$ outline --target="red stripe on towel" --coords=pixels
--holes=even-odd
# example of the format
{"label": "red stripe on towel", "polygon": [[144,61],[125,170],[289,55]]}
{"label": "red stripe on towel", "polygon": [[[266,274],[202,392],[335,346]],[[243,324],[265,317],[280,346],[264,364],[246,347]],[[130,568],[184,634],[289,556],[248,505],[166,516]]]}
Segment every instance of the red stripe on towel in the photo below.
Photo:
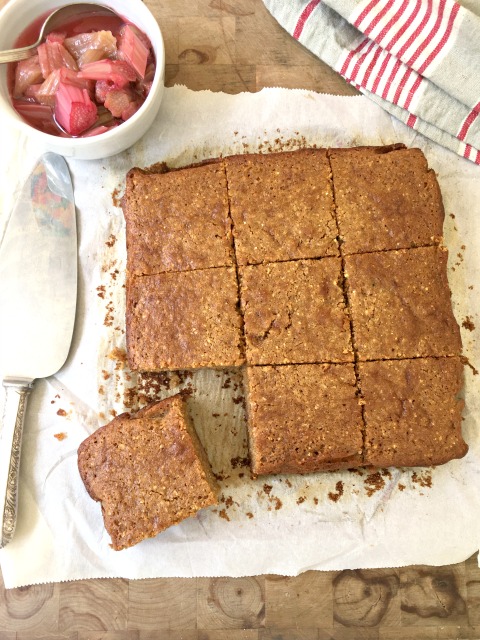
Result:
{"label": "red stripe on towel", "polygon": [[468,115],[465,119],[458,135],[458,139],[463,141],[467,134],[469,129],[475,120],[480,114],[479,112],[480,108],[480,101]]}
{"label": "red stripe on towel", "polygon": [[368,15],[374,7],[378,4],[380,0],[371,0],[371,1],[363,10],[359,16],[354,22],[354,26],[358,28],[361,23]]}
{"label": "red stripe on towel", "polygon": [[452,8],[447,24],[445,32],[443,35],[441,40],[432,53],[428,57],[426,61],[422,64],[418,71],[422,75],[426,68],[430,65],[447,43],[451,35],[455,19],[457,15],[460,8],[459,4],[455,3]]}
{"label": "red stripe on towel", "polygon": [[295,27],[293,34],[293,37],[298,40],[304,28],[306,22],[312,13],[321,0],[311,0],[306,6],[302,12]]}

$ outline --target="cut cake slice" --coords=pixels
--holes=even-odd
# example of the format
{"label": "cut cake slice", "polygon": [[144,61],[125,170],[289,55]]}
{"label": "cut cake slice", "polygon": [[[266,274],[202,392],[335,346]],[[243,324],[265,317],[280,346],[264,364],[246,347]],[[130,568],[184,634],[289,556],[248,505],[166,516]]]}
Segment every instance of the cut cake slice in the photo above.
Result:
{"label": "cut cake slice", "polygon": [[127,268],[132,275],[145,275],[175,271],[184,271],[224,266],[228,267],[234,264],[232,231],[229,213],[225,168],[221,162],[211,162],[198,166],[161,173],[148,173],[139,169],[132,169],[127,176],[123,207],[126,222]]}
{"label": "cut cake slice", "polygon": [[305,473],[356,467],[362,464],[363,423],[360,402],[357,396],[356,381],[353,364],[343,364],[264,366],[246,367],[247,406],[250,454],[252,471],[256,474]]}
{"label": "cut cake slice", "polygon": [[244,363],[242,325],[238,305],[238,289],[235,268],[216,268],[203,270],[127,278],[127,349],[129,364],[133,370],[153,371],[238,366]]}
{"label": "cut cake slice", "polygon": [[463,402],[458,396],[463,382],[463,365],[459,357],[446,358],[427,358],[359,363],[359,372],[365,404],[366,435],[365,440],[365,464],[382,467],[395,466],[423,466],[438,465],[465,455],[468,448],[462,437],[461,429]]}
{"label": "cut cake slice", "polygon": [[353,322],[354,343],[360,360],[366,360],[459,355],[461,351],[461,340],[459,327],[452,310],[451,295],[447,275],[447,250],[441,247],[431,246],[422,248],[351,255],[345,256],[345,271],[348,295]]}
{"label": "cut cake slice", "polygon": [[225,158],[231,213],[234,227],[235,251],[238,264],[242,265],[339,255],[337,240],[337,228],[334,215],[330,168],[325,149],[305,149],[293,152],[239,155]]}
{"label": "cut cake slice", "polygon": [[346,254],[426,246],[440,243],[443,235],[444,209],[440,190],[434,171],[428,168],[427,161],[420,149],[407,149],[402,145],[393,145],[389,147],[364,147],[328,150],[332,169],[336,211],[342,245],[342,252]]}
{"label": "cut cake slice", "polygon": [[183,400],[179,394],[154,404],[132,416],[125,414],[118,416],[108,424],[98,429],[81,444],[78,451],[78,466],[81,477],[90,496],[101,504],[105,527],[111,537],[113,549],[120,550],[134,545],[197,513],[200,509],[217,503],[217,485],[205,453],[187,413]]}
{"label": "cut cake slice", "polygon": [[332,257],[318,260],[303,260],[239,267],[241,306],[243,310],[247,363],[264,365],[330,362],[354,362],[349,319],[346,309],[341,279],[341,259]]}

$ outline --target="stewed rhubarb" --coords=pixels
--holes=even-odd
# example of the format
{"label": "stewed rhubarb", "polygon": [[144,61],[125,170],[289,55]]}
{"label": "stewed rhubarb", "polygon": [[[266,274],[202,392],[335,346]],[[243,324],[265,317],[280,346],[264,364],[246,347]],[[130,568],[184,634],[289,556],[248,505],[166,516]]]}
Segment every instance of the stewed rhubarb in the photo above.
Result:
{"label": "stewed rhubarb", "polygon": [[[50,134],[73,137],[98,135],[114,128],[132,116],[142,105],[149,93],[155,72],[155,58],[149,38],[134,25],[126,23],[120,18],[93,15],[69,22],[56,32],[50,33],[37,49],[36,54],[28,59],[9,66],[9,84],[13,106],[24,119],[34,127]],[[35,39],[39,25],[46,16],[42,16],[21,34],[14,46],[25,46]]]}

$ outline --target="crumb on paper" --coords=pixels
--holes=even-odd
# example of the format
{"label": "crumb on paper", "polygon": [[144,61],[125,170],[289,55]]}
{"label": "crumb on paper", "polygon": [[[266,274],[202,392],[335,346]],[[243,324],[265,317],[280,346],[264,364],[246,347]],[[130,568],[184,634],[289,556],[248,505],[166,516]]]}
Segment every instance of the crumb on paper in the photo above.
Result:
{"label": "crumb on paper", "polygon": [[56,412],[58,416],[65,417],[67,416],[67,411],[61,408],[59,410],[58,408],[57,412]]}
{"label": "crumb on paper", "polygon": [[249,467],[250,465],[250,459],[247,457],[236,456],[238,457],[233,458],[232,457],[230,461],[233,469],[240,467]]}
{"label": "crumb on paper", "polygon": [[342,496],[344,492],[344,487],[343,482],[340,480],[336,483],[335,488],[335,492],[329,492],[328,495],[329,499],[334,502],[338,502],[338,501]]}
{"label": "crumb on paper", "polygon": [[462,323],[462,327],[469,331],[474,331],[475,329],[475,325],[470,317],[471,316],[466,316]]}
{"label": "crumb on paper", "polygon": [[432,474],[429,470],[418,473],[415,471],[413,472],[411,477],[412,483],[418,484],[421,488],[432,488]]}
{"label": "crumb on paper", "polygon": [[54,437],[59,441],[63,441],[66,437],[67,439],[67,433],[65,432],[60,432],[55,434],[54,433]]}
{"label": "crumb on paper", "polygon": [[224,519],[230,522],[230,519],[225,509],[221,509],[218,513],[219,517]]}
{"label": "crumb on paper", "polygon": [[368,497],[371,497],[374,493],[383,489],[385,485],[385,481],[381,474],[378,470],[377,472],[371,474],[367,476],[364,480],[364,484],[366,491]]}
{"label": "crumb on paper", "polygon": [[460,356],[460,359],[463,365],[468,366],[471,370],[473,374],[474,375],[478,375],[479,373],[477,369],[471,364],[467,357],[463,356]]}
{"label": "crumb on paper", "polygon": [[304,501],[305,503],[306,498],[305,496],[301,496],[297,499],[296,503],[299,505],[303,503]]}
{"label": "crumb on paper", "polygon": [[264,484],[263,486],[263,490],[266,495],[270,495],[271,491],[272,491],[273,487],[272,485]]}
{"label": "crumb on paper", "polygon": [[406,487],[403,483],[399,483],[398,486],[399,491],[404,491]]}
{"label": "crumb on paper", "polygon": [[105,243],[109,248],[113,247],[117,239],[115,235],[114,234],[110,234],[109,238]]}
{"label": "crumb on paper", "polygon": [[127,360],[127,354],[125,350],[116,347],[110,352],[107,355],[108,358],[117,362],[124,364],[126,364]]}
{"label": "crumb on paper", "polygon": [[254,516],[252,512],[246,512],[246,514],[245,515],[250,519],[254,518]]}

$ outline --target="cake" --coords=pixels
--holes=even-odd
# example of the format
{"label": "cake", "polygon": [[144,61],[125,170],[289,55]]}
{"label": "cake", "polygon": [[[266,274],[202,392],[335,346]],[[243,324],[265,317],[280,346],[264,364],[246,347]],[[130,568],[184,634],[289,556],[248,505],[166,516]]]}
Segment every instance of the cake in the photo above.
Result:
{"label": "cake", "polygon": [[225,159],[231,215],[233,220],[236,258],[239,265],[328,256],[338,256],[337,231],[333,209],[333,197],[329,164],[325,149],[306,149],[294,152],[232,156]]}
{"label": "cake", "polygon": [[246,345],[246,359],[249,364],[267,364],[339,362],[353,361],[349,318],[346,311],[341,278],[341,260],[333,257],[316,260],[300,260],[239,267],[241,305],[243,314]]}
{"label": "cake", "polygon": [[363,425],[360,402],[357,396],[356,382],[353,364],[317,364],[246,367],[247,407],[251,467],[254,474],[302,473],[355,467],[362,464]]}
{"label": "cake", "polygon": [[437,244],[441,241],[443,232],[444,210],[439,186],[434,171],[428,168],[426,158],[419,149],[408,149],[401,145],[393,145],[389,147],[364,147],[328,150],[332,169],[336,214],[344,254],[416,247]]}
{"label": "cake", "polygon": [[461,403],[458,399],[461,344],[460,331],[453,312],[447,273],[448,250],[441,246],[444,210],[437,180],[420,150],[398,145],[344,149],[305,149],[294,152],[232,156],[157,175],[136,169],[128,173],[124,205],[127,230],[127,353],[132,370],[151,371],[244,366],[252,469],[256,474],[309,472],[365,465],[439,464],[463,455],[467,447],[461,437]]}
{"label": "cake", "polygon": [[389,251],[345,256],[345,271],[348,295],[353,322],[354,343],[360,360],[460,355],[461,341],[459,328],[452,311],[451,296],[447,276],[447,250],[441,247],[433,246],[407,250]]}
{"label": "cake", "polygon": [[138,169],[131,170],[127,176],[123,207],[126,223],[128,271],[135,275],[149,275],[166,272],[183,271],[216,267],[228,267],[233,265],[233,242],[229,212],[225,170],[222,163],[214,162],[192,168],[162,173],[147,173]]}
{"label": "cake", "polygon": [[243,339],[241,328],[242,323],[238,307],[238,291],[235,268],[220,268],[145,276],[129,276],[127,280],[127,350],[129,364],[132,370],[151,371],[239,366],[244,362]]}
{"label": "cake", "polygon": [[218,488],[206,455],[187,414],[184,402],[179,394],[159,402],[133,415],[123,414],[115,418],[108,424],[100,428],[82,442],[78,450],[78,468],[87,491],[94,500],[100,502],[105,526],[111,538],[112,549],[120,550],[130,547],[194,515],[201,509],[217,503]]}
{"label": "cake", "polygon": [[464,456],[468,448],[461,435],[461,416],[464,402],[457,397],[463,385],[463,365],[458,357],[445,358],[423,358],[359,363],[360,382],[365,403],[365,464],[382,467],[395,466],[418,466],[443,464],[449,460]]}

